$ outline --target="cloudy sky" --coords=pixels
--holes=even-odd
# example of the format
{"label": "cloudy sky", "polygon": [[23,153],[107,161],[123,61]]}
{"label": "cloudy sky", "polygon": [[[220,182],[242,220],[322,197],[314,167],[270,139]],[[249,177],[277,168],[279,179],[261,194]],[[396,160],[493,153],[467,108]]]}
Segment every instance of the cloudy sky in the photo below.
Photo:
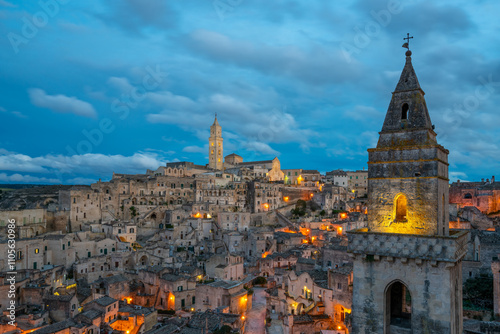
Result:
{"label": "cloudy sky", "polygon": [[225,154],[236,152],[248,161],[279,157],[283,168],[317,169],[323,172],[338,168],[359,169],[367,166],[367,148],[375,146],[391,96],[405,61],[403,44],[407,31],[415,37],[410,43],[413,61],[440,143],[450,150],[450,179],[474,180],[500,173],[500,20],[500,4],[497,0],[487,1],[395,1],[188,0],[184,1],[143,0],[103,1],[48,0],[36,1],[0,0],[0,183],[87,183],[111,177],[112,172],[139,173],[171,161],[189,160],[201,164],[207,163],[209,128],[216,112],[223,130]]}

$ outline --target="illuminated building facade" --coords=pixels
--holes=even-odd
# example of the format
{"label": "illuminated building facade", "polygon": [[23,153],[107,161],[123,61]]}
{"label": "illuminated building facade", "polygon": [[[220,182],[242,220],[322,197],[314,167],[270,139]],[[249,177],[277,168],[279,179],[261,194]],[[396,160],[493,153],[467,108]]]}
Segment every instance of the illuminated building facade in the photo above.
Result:
{"label": "illuminated building facade", "polygon": [[354,257],[352,333],[462,333],[462,259],[466,252],[467,232],[448,232],[448,151],[438,144],[423,94],[411,62],[411,51],[407,51],[405,65],[391,100],[376,149],[369,149],[368,192],[368,227],[348,232],[348,250]]}

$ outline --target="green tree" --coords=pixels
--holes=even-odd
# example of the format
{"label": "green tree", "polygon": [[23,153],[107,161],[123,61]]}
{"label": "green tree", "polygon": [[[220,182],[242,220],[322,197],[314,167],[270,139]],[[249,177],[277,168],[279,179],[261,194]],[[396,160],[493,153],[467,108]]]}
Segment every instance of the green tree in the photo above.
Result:
{"label": "green tree", "polygon": [[253,282],[255,286],[256,285],[263,285],[267,283],[267,281],[265,277],[259,276],[255,278]]}
{"label": "green tree", "polygon": [[137,216],[137,211],[135,207],[133,206],[132,205],[129,209],[131,213],[131,217],[133,217]]}
{"label": "green tree", "polygon": [[473,306],[477,308],[486,309],[493,309],[493,276],[486,274],[480,274],[479,276],[474,278],[470,278],[464,283],[463,294],[463,298],[466,303]]}
{"label": "green tree", "polygon": [[305,201],[301,199],[299,199],[296,204],[295,208],[298,209],[296,208],[300,209],[305,210],[307,205],[306,201]]}
{"label": "green tree", "polygon": [[213,332],[215,334],[230,334],[232,332],[232,328],[231,327],[227,325],[223,325],[223,326]]}

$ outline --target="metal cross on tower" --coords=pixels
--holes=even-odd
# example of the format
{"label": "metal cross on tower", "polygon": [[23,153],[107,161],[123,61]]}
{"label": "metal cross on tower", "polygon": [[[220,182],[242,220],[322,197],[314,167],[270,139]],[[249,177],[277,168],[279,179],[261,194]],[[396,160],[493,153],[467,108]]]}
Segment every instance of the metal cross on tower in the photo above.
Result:
{"label": "metal cross on tower", "polygon": [[406,42],[401,46],[408,49],[409,51],[409,43],[410,39],[413,39],[413,36],[410,37],[409,33],[407,33],[407,37],[402,39],[408,41]]}

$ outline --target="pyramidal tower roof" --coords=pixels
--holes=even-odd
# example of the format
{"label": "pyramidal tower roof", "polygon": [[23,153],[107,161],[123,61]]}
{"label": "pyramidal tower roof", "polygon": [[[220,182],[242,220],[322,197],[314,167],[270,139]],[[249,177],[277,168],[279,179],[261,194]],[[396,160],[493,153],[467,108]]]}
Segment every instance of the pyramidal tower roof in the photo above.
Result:
{"label": "pyramidal tower roof", "polygon": [[220,126],[217,119],[217,114],[215,114],[215,118],[213,123],[212,126]]}
{"label": "pyramidal tower roof", "polygon": [[400,92],[412,90],[421,90],[419,82],[412,64],[411,59],[412,52],[407,50],[406,55],[406,62],[395,90],[395,92]]}
{"label": "pyramidal tower roof", "polygon": [[399,145],[403,142],[403,137],[407,137],[412,132],[415,136],[415,131],[430,132],[418,139],[414,136],[406,142],[410,145],[429,143],[429,141],[435,141],[435,136],[424,96],[424,92],[421,88],[412,64],[411,55],[411,51],[406,51],[406,62],[395,90],[392,94],[392,97],[386,115],[379,140],[379,144],[384,146],[389,143],[384,141],[388,138],[382,134],[391,134],[393,144],[394,142],[394,134],[399,133]]}

